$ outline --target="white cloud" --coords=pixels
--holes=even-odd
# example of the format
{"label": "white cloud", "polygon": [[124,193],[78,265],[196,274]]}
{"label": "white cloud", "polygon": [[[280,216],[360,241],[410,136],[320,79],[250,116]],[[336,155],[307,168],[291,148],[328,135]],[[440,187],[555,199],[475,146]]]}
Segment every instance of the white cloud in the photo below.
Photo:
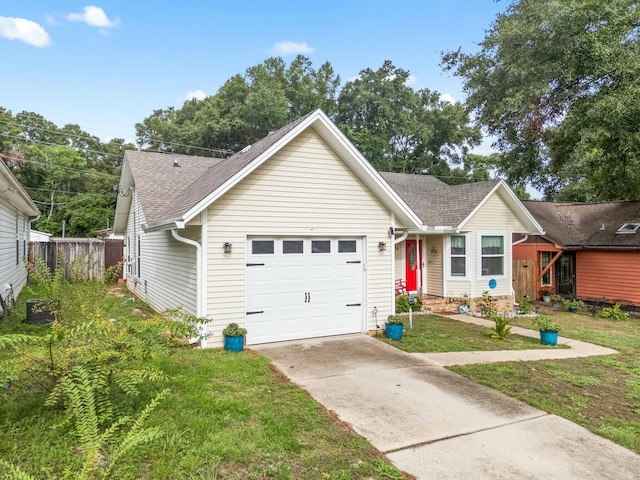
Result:
{"label": "white cloud", "polygon": [[199,89],[194,91],[188,92],[186,96],[186,100],[189,101],[195,99],[199,101],[203,100],[206,98],[206,94],[201,90],[200,91]]}
{"label": "white cloud", "polygon": [[450,95],[451,94],[445,93],[441,95],[440,94],[439,100],[442,102],[453,104],[459,103]]}
{"label": "white cloud", "polygon": [[119,23],[119,19],[111,20],[109,19],[102,8],[94,6],[85,6],[82,13],[71,13],[66,16],[69,21],[78,21],[83,22],[90,26],[105,28],[108,27],[116,27]]}
{"label": "white cloud", "polygon": [[282,41],[284,42],[279,42],[274,45],[269,52],[270,54],[278,56],[287,56],[299,54],[308,54],[313,52],[314,48],[310,47],[305,43],[294,42],[286,41]]}
{"label": "white cloud", "polygon": [[35,22],[22,18],[6,17],[0,16],[0,37],[12,40],[19,40],[36,47],[45,47],[51,45],[51,40],[49,35],[42,26]]}
{"label": "white cloud", "polygon": [[410,74],[405,82],[406,87],[407,86],[410,86],[416,83],[418,80],[416,76]]}

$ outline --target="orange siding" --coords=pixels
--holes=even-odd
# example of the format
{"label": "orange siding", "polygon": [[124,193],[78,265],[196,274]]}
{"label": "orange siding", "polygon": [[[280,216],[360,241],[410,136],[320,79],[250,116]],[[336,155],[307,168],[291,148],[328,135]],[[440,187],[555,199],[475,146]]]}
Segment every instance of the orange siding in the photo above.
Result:
{"label": "orange siding", "polygon": [[640,305],[640,252],[602,251],[577,251],[576,256],[576,293],[579,298],[594,297],[604,297],[610,300],[618,298],[631,300],[635,304]]}
{"label": "orange siding", "polygon": [[[512,248],[512,258],[514,262],[521,260],[531,261],[535,266],[535,277],[541,272],[540,259],[540,252],[546,251],[556,252],[562,250],[551,243],[534,236],[528,239],[529,241],[514,245]],[[554,291],[556,286],[555,271],[556,265],[554,264],[551,270],[551,285],[542,288],[540,279],[536,282],[535,291],[535,298],[541,298],[543,289],[548,289]]]}

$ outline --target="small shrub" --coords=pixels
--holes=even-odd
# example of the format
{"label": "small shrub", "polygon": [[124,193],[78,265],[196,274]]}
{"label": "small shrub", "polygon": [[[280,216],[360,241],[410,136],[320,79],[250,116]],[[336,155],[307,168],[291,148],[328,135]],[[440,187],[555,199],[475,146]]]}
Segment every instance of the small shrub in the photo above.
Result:
{"label": "small shrub", "polygon": [[527,295],[524,296],[518,300],[519,309],[520,313],[525,314],[531,313],[533,311],[533,307],[531,302],[531,298]]}
{"label": "small shrub", "polygon": [[397,315],[389,315],[387,320],[387,324],[394,325],[402,325],[404,324],[403,321],[402,317],[401,317]]}
{"label": "small shrub", "polygon": [[600,317],[618,321],[628,320],[630,317],[629,313],[623,311],[620,304],[616,303],[613,307],[607,307],[602,310]]}
{"label": "small shrub", "polygon": [[492,317],[497,314],[497,302],[495,298],[490,295],[489,291],[483,291],[482,294],[481,312],[483,316]]}
{"label": "small shrub", "polygon": [[549,315],[538,314],[534,318],[532,322],[533,326],[540,331],[547,332],[556,332],[560,330],[561,326],[552,320]]}
{"label": "small shrub", "polygon": [[223,335],[229,337],[239,336],[243,336],[247,334],[247,330],[246,329],[241,327],[236,323],[231,323],[226,326],[223,331]]}
{"label": "small shrub", "polygon": [[413,303],[410,302],[409,297],[411,296],[404,294],[396,296],[396,313],[405,313],[409,312],[410,308],[414,311],[421,311],[422,301],[418,295],[413,295]]}

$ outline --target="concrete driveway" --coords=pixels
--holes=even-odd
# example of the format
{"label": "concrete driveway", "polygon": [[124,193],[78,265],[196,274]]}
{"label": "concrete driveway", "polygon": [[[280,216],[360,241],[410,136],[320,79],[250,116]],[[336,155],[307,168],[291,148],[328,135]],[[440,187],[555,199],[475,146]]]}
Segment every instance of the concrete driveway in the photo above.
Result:
{"label": "concrete driveway", "polygon": [[589,479],[636,480],[640,471],[640,456],[561,418],[536,409],[493,390],[471,382],[423,356],[405,353],[366,335],[351,335],[254,346],[251,348],[269,357],[277,368],[379,449],[400,469],[422,479]]}

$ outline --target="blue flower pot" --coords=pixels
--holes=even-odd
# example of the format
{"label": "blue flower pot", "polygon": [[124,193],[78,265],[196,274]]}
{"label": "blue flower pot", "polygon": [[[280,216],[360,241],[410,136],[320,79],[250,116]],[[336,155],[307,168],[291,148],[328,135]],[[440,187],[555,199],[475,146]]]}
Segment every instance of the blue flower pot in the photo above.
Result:
{"label": "blue flower pot", "polygon": [[393,340],[401,340],[403,333],[403,324],[386,324],[385,333],[387,337]]}
{"label": "blue flower pot", "polygon": [[244,345],[244,336],[224,336],[224,349],[229,351],[236,352],[242,352]]}
{"label": "blue flower pot", "polygon": [[555,346],[557,343],[558,336],[558,332],[556,331],[540,331],[540,339],[542,344],[547,345]]}

